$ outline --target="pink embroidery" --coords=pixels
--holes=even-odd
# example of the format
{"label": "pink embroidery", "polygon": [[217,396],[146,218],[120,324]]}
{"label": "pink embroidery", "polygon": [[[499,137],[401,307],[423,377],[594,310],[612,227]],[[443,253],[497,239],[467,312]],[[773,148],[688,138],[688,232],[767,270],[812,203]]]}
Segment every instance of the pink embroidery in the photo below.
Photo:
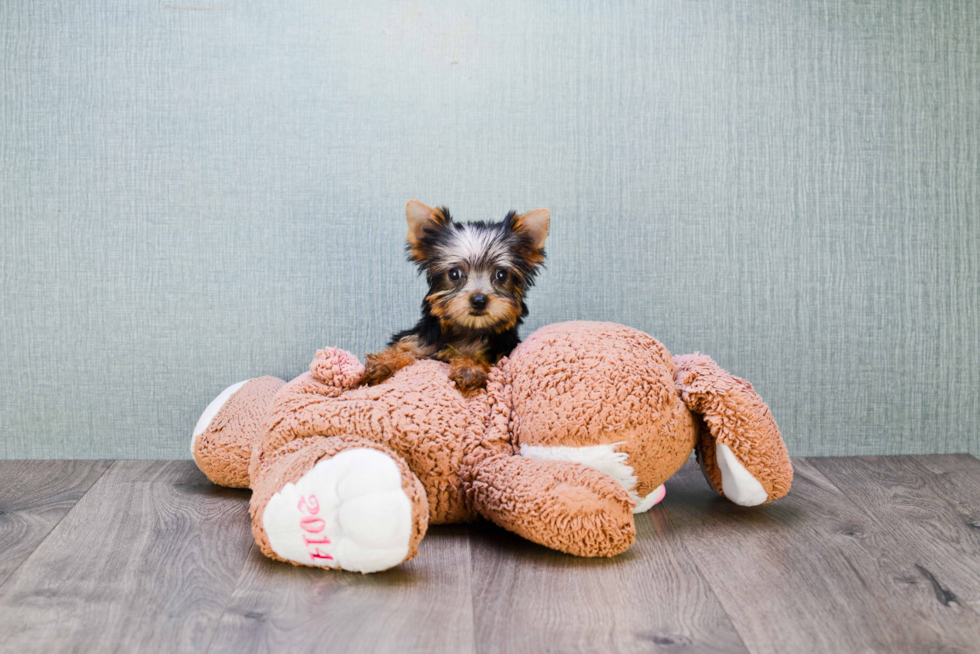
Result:
{"label": "pink embroidery", "polygon": [[311,558],[318,559],[324,559],[333,560],[333,557],[328,554],[322,553],[319,548],[315,548],[313,552],[310,552]]}
{"label": "pink embroidery", "polygon": [[317,514],[320,508],[315,495],[311,495],[307,498],[301,497],[297,507],[302,511],[306,511],[311,515]]}
{"label": "pink embroidery", "polygon": [[[321,518],[313,517],[318,513],[320,508],[317,498],[312,494],[305,497],[301,496],[297,506],[300,511],[309,514],[300,519],[300,527],[310,534],[318,534],[324,530],[326,525],[325,521]],[[308,553],[312,559],[333,560],[332,556],[320,550],[316,545],[331,544],[330,538],[324,537],[311,539],[306,534],[302,534]]]}
{"label": "pink embroidery", "polygon": [[325,527],[325,521],[322,519],[308,516],[301,519],[300,523],[302,528],[309,533],[320,533]]}

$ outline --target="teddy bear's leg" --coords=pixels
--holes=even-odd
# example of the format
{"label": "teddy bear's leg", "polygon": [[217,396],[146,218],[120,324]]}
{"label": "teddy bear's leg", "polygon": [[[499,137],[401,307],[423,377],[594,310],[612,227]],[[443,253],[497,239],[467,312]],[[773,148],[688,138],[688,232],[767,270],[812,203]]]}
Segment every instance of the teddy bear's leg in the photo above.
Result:
{"label": "teddy bear's leg", "polygon": [[777,426],[768,408],[749,383],[726,372],[707,356],[696,354],[675,357],[676,372],[675,381],[683,400],[690,410],[699,417],[699,432],[695,447],[702,472],[715,490],[738,505],[755,506],[783,497],[789,490],[793,474],[791,462]]}
{"label": "teddy bear's leg", "polygon": [[635,539],[635,528],[632,511],[635,504],[626,490],[610,476],[576,462],[534,459],[518,456],[496,456],[478,465],[469,476],[469,485],[476,509],[482,516],[527,539],[563,552],[588,557],[613,556],[627,550]]}
{"label": "teddy bear's leg", "polygon": [[262,552],[269,557],[301,565],[339,569],[367,573],[391,568],[414,556],[428,525],[428,505],[422,484],[400,457],[382,445],[348,436],[318,437],[296,439],[266,459],[252,485],[253,493],[250,508],[255,539]]}
{"label": "teddy bear's leg", "polygon": [[191,453],[197,465],[212,482],[225,487],[249,488],[249,462],[253,447],[259,435],[265,413],[279,389],[286,383],[282,380],[274,377],[260,377],[238,383],[228,387],[209,404],[197,422],[192,436]]}

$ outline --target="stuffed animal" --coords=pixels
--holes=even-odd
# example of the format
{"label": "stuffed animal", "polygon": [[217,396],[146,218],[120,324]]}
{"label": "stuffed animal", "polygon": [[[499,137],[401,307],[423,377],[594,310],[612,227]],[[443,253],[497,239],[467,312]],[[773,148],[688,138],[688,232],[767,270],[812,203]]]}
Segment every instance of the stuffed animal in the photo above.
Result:
{"label": "stuffed animal", "polygon": [[568,322],[540,328],[490,370],[486,389],[464,398],[449,376],[449,366],[441,361],[419,360],[376,387],[361,384],[364,367],[354,355],[336,348],[320,349],[307,372],[288,383],[272,377],[255,378],[229,387],[208,406],[194,430],[192,452],[197,465],[215,484],[252,489],[250,509],[254,537],[265,556],[297,564],[371,573],[390,568],[414,557],[429,525],[486,519],[540,545],[578,556],[611,557],[628,549],[635,539],[634,513],[646,511],[665,497],[664,483],[695,451],[706,479],[715,490],[737,504],[751,507],[786,495],[793,475],[788,455],[770,411],[748,383],[723,371],[710,358],[698,354],[674,357],[657,340],[635,329],[610,323]]}

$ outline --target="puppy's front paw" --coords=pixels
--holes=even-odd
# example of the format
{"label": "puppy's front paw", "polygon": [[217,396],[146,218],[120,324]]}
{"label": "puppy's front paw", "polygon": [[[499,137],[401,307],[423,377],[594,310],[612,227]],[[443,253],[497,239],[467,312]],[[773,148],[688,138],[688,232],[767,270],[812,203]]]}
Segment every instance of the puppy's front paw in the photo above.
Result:
{"label": "puppy's front paw", "polygon": [[365,369],[361,382],[370,386],[380,384],[392,376],[397,369],[387,364],[382,356],[370,354],[366,358]]}
{"label": "puppy's front paw", "polygon": [[450,376],[463,396],[469,397],[486,387],[487,379],[488,367],[482,364],[476,363],[466,363],[464,364],[456,364],[451,367]]}

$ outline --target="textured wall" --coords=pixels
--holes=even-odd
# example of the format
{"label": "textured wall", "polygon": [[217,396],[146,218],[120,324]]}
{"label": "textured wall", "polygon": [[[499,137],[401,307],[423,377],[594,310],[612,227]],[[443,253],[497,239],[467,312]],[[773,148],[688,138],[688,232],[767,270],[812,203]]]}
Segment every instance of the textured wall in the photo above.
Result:
{"label": "textured wall", "polygon": [[337,344],[362,355],[414,320],[423,288],[402,256],[405,199],[447,204],[460,218],[500,218],[506,210],[549,206],[553,214],[549,269],[532,295],[530,327],[573,318],[620,321],[656,335],[675,353],[701,350],[753,383],[773,409],[793,455],[980,451],[980,348],[977,280],[980,272],[980,3],[949,0],[804,1],[358,3],[141,0],[74,2],[0,1],[0,362],[0,457],[187,457],[189,433],[204,405],[226,385],[252,375],[298,375],[320,345]]}

